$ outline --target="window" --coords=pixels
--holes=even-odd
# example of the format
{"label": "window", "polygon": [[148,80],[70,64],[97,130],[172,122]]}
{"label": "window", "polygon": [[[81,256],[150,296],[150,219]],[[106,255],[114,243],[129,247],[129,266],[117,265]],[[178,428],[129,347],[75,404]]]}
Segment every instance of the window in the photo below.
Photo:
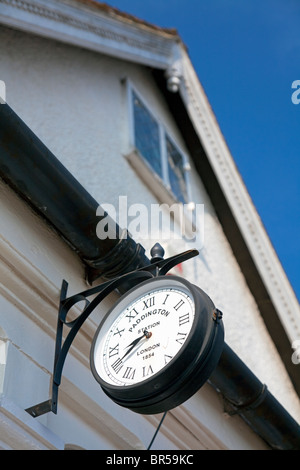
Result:
{"label": "window", "polygon": [[160,148],[160,134],[159,125],[141,101],[134,92],[132,92],[133,112],[134,143],[136,148],[147,161],[155,172],[161,177],[163,177],[162,170],[162,162]]}
{"label": "window", "polygon": [[144,101],[133,88],[129,85],[129,95],[131,114],[132,138],[134,147],[153,173],[160,178],[160,182],[172,195],[175,200],[185,204],[190,202],[187,171],[189,167],[187,158],[175,143],[167,130],[152,113]]}
{"label": "window", "polygon": [[188,202],[186,174],[186,166],[184,163],[183,157],[167,135],[166,136],[167,159],[168,163],[168,173],[171,189],[176,198],[180,201],[184,203]]}

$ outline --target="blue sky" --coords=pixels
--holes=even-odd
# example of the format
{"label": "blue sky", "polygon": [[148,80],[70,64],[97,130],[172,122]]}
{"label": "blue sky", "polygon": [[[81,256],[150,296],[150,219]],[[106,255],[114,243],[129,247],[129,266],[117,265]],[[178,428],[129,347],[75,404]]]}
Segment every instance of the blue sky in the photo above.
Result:
{"label": "blue sky", "polygon": [[139,0],[113,0],[108,4],[159,26],[176,28],[187,48],[195,69],[204,88],[232,155],[292,286],[300,300],[300,209],[300,104],[292,103],[292,83],[300,78],[300,0],[294,0]]}

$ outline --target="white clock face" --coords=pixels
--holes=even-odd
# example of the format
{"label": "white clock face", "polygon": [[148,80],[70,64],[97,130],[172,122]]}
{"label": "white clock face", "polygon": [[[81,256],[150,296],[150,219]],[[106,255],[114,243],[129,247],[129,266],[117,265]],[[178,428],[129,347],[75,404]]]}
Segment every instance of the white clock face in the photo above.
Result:
{"label": "white clock face", "polygon": [[180,283],[171,283],[163,288],[159,282],[156,287],[152,284],[151,290],[147,289],[138,289],[126,299],[126,304],[121,302],[117,309],[113,309],[104,322],[95,343],[93,354],[94,366],[99,376],[106,382],[112,385],[119,386],[133,385],[144,381],[160,371],[177,355],[184,345],[192,327],[195,313],[194,302],[188,289]]}

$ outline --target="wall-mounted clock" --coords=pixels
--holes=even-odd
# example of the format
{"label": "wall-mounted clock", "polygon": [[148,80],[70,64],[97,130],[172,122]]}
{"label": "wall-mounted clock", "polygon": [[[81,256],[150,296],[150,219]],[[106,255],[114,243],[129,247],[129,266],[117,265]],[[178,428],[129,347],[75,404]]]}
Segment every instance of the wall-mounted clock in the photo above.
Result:
{"label": "wall-mounted clock", "polygon": [[107,314],[99,326],[93,339],[90,358],[93,375],[104,391],[113,401],[138,413],[153,414],[169,410],[179,405],[189,398],[206,382],[218,363],[224,343],[224,331],[220,313],[206,293],[183,278],[171,275],[155,277],[139,284],[124,295],[120,299]]}

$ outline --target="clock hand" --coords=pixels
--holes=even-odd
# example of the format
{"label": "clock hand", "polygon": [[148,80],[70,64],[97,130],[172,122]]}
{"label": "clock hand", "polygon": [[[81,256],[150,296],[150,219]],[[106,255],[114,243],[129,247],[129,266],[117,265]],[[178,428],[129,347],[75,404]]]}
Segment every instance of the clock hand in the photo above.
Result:
{"label": "clock hand", "polygon": [[145,337],[148,339],[149,338],[152,336],[152,333],[147,331],[146,329],[145,329],[142,336],[141,336],[130,343],[126,348],[130,347],[129,348],[129,349],[124,355],[121,359],[122,360],[126,357],[139,342]]}

